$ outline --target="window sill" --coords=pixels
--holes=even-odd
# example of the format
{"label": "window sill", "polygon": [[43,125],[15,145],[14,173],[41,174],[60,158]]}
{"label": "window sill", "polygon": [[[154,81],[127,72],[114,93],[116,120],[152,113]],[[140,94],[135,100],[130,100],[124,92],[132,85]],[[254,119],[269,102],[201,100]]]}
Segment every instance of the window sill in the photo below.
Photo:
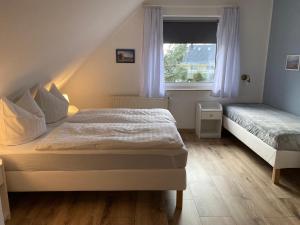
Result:
{"label": "window sill", "polygon": [[166,88],[165,86],[166,91],[211,91],[213,88],[213,83],[211,82],[204,83],[204,82],[202,83],[193,84],[183,83],[166,83]]}

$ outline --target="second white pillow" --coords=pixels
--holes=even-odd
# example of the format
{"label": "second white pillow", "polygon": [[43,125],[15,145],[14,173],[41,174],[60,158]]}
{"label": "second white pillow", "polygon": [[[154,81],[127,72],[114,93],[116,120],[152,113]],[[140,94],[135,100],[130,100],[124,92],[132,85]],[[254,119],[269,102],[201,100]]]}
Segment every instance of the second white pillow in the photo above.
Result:
{"label": "second white pillow", "polygon": [[37,103],[44,113],[45,114],[46,122],[48,124],[57,122],[61,120],[66,117],[67,117],[68,113],[68,108],[69,104],[68,102],[53,84],[52,86],[49,93],[45,88],[39,88],[39,89],[36,95],[35,99]]}
{"label": "second white pillow", "polygon": [[22,97],[15,103],[17,105],[29,112],[37,116],[37,117],[44,118],[45,116],[43,112],[33,98],[29,91],[26,91]]}

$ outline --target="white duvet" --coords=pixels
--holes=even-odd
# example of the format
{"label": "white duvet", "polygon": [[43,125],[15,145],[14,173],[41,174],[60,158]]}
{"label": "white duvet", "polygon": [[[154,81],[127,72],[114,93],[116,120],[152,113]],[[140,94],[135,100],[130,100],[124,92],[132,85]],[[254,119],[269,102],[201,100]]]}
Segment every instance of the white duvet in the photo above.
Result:
{"label": "white duvet", "polygon": [[171,113],[167,110],[163,109],[87,109],[79,112],[73,116],[68,119],[68,122],[75,123],[174,123],[176,122],[174,118]]}
{"label": "white duvet", "polygon": [[171,123],[102,123],[65,123],[51,131],[45,138],[44,137],[37,146],[36,150],[66,150],[89,149],[179,149],[184,147],[184,145],[180,135],[177,130],[175,124]]}

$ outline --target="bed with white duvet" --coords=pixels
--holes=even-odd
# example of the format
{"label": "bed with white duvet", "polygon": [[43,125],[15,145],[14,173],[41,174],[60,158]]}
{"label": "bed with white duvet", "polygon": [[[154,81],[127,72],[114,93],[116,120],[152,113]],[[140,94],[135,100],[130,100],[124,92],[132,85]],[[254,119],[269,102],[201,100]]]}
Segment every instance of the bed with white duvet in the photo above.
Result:
{"label": "bed with white duvet", "polygon": [[175,124],[175,120],[169,111],[160,109],[101,109],[103,110],[90,109],[81,111],[77,114],[54,126],[48,127],[48,132],[30,143],[14,146],[1,146],[0,154],[5,163],[8,189],[10,191],[66,191],[141,190],[177,190],[179,194],[186,188],[186,177],[185,168],[187,160],[187,151]]}
{"label": "bed with white duvet", "polygon": [[30,143],[14,146],[1,146],[0,153],[1,157],[5,161],[6,171],[47,171],[56,170],[69,171],[92,170],[129,169],[173,169],[184,168],[186,164],[187,152],[181,138],[173,124],[138,124],[88,123],[84,124],[76,123],[63,123],[58,126],[50,128],[48,133]]}

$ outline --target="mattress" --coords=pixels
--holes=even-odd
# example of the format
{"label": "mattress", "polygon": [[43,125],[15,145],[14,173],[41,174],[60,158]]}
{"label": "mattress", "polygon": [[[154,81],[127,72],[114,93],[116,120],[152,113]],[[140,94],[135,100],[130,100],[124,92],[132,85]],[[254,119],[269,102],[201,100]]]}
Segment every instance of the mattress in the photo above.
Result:
{"label": "mattress", "polygon": [[[184,146],[180,148],[168,149],[163,148],[147,149],[93,149],[68,149],[67,151],[57,150],[44,150],[42,151],[36,150],[43,140],[56,129],[66,123],[71,118],[67,118],[55,124],[48,125],[48,132],[34,141],[26,144],[15,146],[0,146],[0,157],[3,159],[6,171],[71,171],[94,170],[112,170],[135,169],[178,169],[185,168],[187,160],[187,151]],[[108,115],[131,115],[133,119],[143,118],[139,116],[152,116],[151,120],[159,117],[176,122],[168,110],[154,109],[147,110],[141,109],[90,109],[81,111],[83,120],[93,115],[107,115],[106,120],[111,121]],[[129,121],[119,121],[129,125]]]}
{"label": "mattress", "polygon": [[300,117],[291,114],[274,108],[264,104],[230,104],[224,106],[224,115],[232,120],[269,145],[274,148],[278,150],[295,151],[300,151]]}
{"label": "mattress", "polygon": [[[124,150],[86,149],[62,151],[60,150],[38,151],[36,149],[39,144],[47,135],[47,134],[34,141],[23,145],[13,146],[0,146],[0,157],[3,159],[6,171],[71,171],[94,170],[109,170],[132,169],[172,169],[185,168],[187,159],[187,152],[185,148],[175,149],[144,149]],[[49,128],[50,133],[53,128]]]}

